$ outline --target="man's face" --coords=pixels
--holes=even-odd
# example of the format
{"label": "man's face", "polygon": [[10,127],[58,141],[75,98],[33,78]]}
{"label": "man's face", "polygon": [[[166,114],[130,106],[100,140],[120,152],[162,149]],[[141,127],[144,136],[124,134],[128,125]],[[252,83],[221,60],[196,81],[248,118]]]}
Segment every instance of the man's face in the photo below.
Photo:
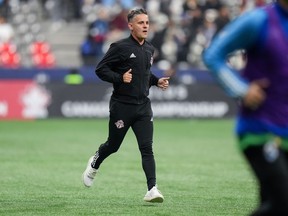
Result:
{"label": "man's face", "polygon": [[142,42],[147,38],[148,34],[149,26],[149,22],[148,15],[144,14],[137,14],[128,24],[128,26],[130,30],[132,35],[137,41],[141,43]]}

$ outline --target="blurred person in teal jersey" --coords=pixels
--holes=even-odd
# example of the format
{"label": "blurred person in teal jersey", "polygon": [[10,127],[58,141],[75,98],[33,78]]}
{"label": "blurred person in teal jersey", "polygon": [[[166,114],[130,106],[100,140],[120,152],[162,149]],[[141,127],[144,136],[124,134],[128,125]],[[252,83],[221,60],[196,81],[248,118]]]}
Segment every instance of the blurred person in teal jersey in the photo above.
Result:
{"label": "blurred person in teal jersey", "polygon": [[[239,101],[239,112],[237,117],[236,132],[239,143],[239,146],[257,178],[259,184],[260,202],[259,207],[250,215],[257,216],[288,216],[288,0],[279,0],[272,3],[247,12],[230,23],[217,35],[203,53],[203,61],[214,77],[227,93],[229,95]],[[244,68],[238,71],[229,64],[229,54],[239,50],[245,50],[246,64]]]}

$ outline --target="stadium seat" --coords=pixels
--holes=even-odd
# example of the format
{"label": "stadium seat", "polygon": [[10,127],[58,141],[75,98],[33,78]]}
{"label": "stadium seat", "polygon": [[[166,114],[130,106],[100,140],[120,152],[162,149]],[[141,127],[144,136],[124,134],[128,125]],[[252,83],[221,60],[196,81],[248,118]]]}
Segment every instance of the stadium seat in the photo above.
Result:
{"label": "stadium seat", "polygon": [[50,52],[50,45],[48,43],[40,41],[35,41],[37,42],[32,43],[30,49],[32,55],[39,54],[47,53]]}
{"label": "stadium seat", "polygon": [[30,47],[31,57],[32,55],[32,61],[34,66],[40,68],[50,68],[55,66],[55,57],[52,53],[50,47],[50,46],[47,42],[41,41],[37,41],[33,43],[32,43]]}
{"label": "stadium seat", "polygon": [[21,60],[20,56],[17,52],[17,48],[15,44],[8,42],[0,44],[0,65],[1,67],[10,68],[16,68],[20,66],[20,60]]}

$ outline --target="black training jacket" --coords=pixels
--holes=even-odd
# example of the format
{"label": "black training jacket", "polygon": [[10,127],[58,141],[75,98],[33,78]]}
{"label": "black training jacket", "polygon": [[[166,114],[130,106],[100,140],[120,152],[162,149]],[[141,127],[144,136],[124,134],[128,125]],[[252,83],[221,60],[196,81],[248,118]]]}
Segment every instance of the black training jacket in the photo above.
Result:
{"label": "black training jacket", "polygon": [[[108,82],[113,83],[114,90],[111,98],[115,100],[127,103],[137,104],[141,104],[147,101],[149,93],[149,88],[153,85],[157,85],[159,78],[152,74],[150,69],[153,62],[154,47],[150,43],[146,41],[141,45],[131,36],[111,44],[109,49],[101,61],[99,62],[95,71],[96,75],[101,79]],[[123,74],[131,68],[132,80],[130,83],[123,83]]]}

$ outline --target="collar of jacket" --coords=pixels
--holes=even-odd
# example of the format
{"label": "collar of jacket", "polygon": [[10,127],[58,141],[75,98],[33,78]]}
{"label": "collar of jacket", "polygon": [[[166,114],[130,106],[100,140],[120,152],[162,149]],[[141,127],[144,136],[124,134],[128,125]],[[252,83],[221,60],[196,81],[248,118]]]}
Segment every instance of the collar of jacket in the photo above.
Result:
{"label": "collar of jacket", "polygon": [[131,33],[130,35],[130,39],[135,42],[138,46],[143,46],[146,42],[146,40],[144,40],[144,43],[142,45],[140,44],[139,43],[132,35]]}

